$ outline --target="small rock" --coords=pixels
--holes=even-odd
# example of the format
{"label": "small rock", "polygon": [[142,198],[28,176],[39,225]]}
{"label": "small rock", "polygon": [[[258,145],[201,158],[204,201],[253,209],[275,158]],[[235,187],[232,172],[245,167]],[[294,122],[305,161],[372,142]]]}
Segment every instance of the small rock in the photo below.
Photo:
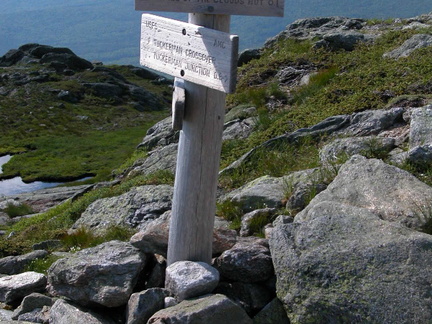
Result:
{"label": "small rock", "polygon": [[149,318],[158,311],[164,308],[165,304],[165,299],[169,293],[165,289],[157,288],[153,288],[142,292],[132,294],[129,300],[127,307],[127,311],[126,316],[127,320],[126,324],[146,324]]}
{"label": "small rock", "polygon": [[164,300],[164,306],[165,304],[164,308],[166,308],[174,306],[178,304],[177,300],[173,297],[166,297]]}
{"label": "small rock", "polygon": [[242,216],[241,223],[240,236],[249,236],[260,231],[265,225],[271,222],[271,218],[277,213],[277,209],[273,208],[265,208],[263,209],[257,209]]}
{"label": "small rock", "polygon": [[274,273],[270,252],[268,247],[258,243],[245,243],[239,242],[231,249],[226,251],[215,260],[215,267],[220,273],[222,278],[247,283],[253,283],[265,281],[272,277]]}
{"label": "small rock", "polygon": [[414,165],[418,165],[424,167],[425,165],[429,165],[432,161],[432,143],[429,144],[423,145],[421,145],[416,147],[410,150],[407,155],[407,161]]}
{"label": "small rock", "polygon": [[265,306],[274,298],[275,294],[274,292],[270,292],[267,288],[261,285],[248,283],[236,282],[229,283],[227,282],[221,282],[215,291],[215,293],[223,294],[238,304],[246,311],[249,316],[253,316],[258,312]]}
{"label": "small rock", "polygon": [[211,293],[215,289],[219,282],[219,272],[214,268],[203,262],[182,261],[178,261],[167,267],[166,274],[166,287],[179,301]]}
{"label": "small rock", "polygon": [[289,320],[281,302],[280,302],[278,298],[275,298],[258,313],[253,319],[253,324],[290,324]]}
{"label": "small rock", "polygon": [[410,149],[414,149],[415,147],[432,143],[432,105],[414,109],[411,112],[410,124],[409,145]]}
{"label": "small rock", "polygon": [[17,320],[20,315],[31,312],[36,309],[41,309],[45,306],[52,306],[53,304],[53,299],[47,296],[37,293],[32,293],[24,298],[20,306],[16,309],[15,310],[12,316],[12,319]]}
{"label": "small rock", "polygon": [[49,323],[50,313],[50,307],[44,306],[42,307],[44,308],[37,308],[29,312],[23,314],[18,317],[18,321],[27,321],[33,323],[43,323],[47,324]]}

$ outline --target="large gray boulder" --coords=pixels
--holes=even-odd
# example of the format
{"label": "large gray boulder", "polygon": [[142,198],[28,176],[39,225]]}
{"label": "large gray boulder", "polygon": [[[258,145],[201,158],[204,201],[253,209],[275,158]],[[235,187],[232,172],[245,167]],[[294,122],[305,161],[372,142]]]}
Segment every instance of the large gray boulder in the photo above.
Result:
{"label": "large gray boulder", "polygon": [[225,202],[230,201],[240,207],[244,213],[247,213],[257,209],[268,208],[278,208],[283,207],[284,201],[288,198],[287,195],[292,192],[293,188],[303,183],[309,183],[314,179],[321,178],[320,174],[323,172],[319,169],[309,169],[291,173],[292,174],[282,177],[277,177],[263,176],[252,181],[239,188],[232,191],[220,197],[219,202]]}
{"label": "large gray boulder", "polygon": [[280,224],[271,232],[270,245],[277,278],[277,295],[282,302],[292,323],[428,323],[432,317],[432,301],[430,288],[432,281],[430,270],[432,263],[432,236],[408,228],[400,224],[383,220],[376,214],[367,209],[329,201],[324,201],[313,205],[291,224]]}
{"label": "large gray boulder", "polygon": [[386,57],[397,59],[410,56],[412,52],[413,52],[417,49],[428,47],[432,46],[432,35],[426,34],[416,34],[406,41],[399,47],[391,51],[384,54],[383,56]]}
{"label": "large gray boulder", "polygon": [[142,228],[148,223],[156,219],[171,208],[171,203],[173,192],[173,187],[166,185],[149,185],[147,186],[135,187],[126,193],[116,197],[99,199],[94,202],[85,210],[80,219],[73,225],[72,229],[77,229],[82,226],[93,229],[95,232],[99,232],[113,225],[117,225]]}
{"label": "large gray boulder", "polygon": [[63,296],[68,298],[75,302],[84,306],[95,306],[116,307],[121,306],[126,304],[137,282],[139,274],[145,265],[146,259],[145,255],[128,243],[117,241],[110,241],[102,244],[96,247],[82,250],[71,256],[58,260],[49,268],[48,273],[49,290],[52,295],[57,296]]}
{"label": "large gray boulder", "polygon": [[354,156],[340,168],[339,173],[332,183],[322,192],[315,197],[310,203],[296,218],[303,221],[308,220],[309,210],[323,202],[331,202],[368,209],[383,219],[400,223],[415,229],[430,232],[432,220],[432,204],[432,188],[419,180],[409,173],[396,167],[387,164],[377,159],[370,159],[357,155]]}
{"label": "large gray boulder", "polygon": [[78,306],[72,304],[64,300],[60,299],[55,302],[50,311],[50,324],[66,324],[64,323],[73,324],[112,324],[116,323],[115,321],[103,316],[88,309],[84,309]]}
{"label": "large gray boulder", "polygon": [[349,116],[349,124],[336,132],[337,135],[350,136],[363,136],[376,135],[397,125],[404,122],[403,120],[403,116],[405,109],[397,107],[395,108],[380,110],[372,110],[356,113]]}
{"label": "large gray boulder", "polygon": [[432,144],[428,144],[424,145],[421,145],[414,148],[409,151],[406,157],[407,161],[409,162],[413,165],[417,165],[424,168],[424,167],[429,165],[432,161]]}
{"label": "large gray boulder", "polygon": [[178,323],[187,324],[218,324],[225,323],[248,324],[252,324],[252,321],[241,307],[236,304],[223,295],[209,295],[193,299],[184,301],[175,306],[164,309],[156,313],[149,319],[148,324]]}
{"label": "large gray boulder", "polygon": [[179,301],[208,294],[212,292],[216,287],[218,285],[220,276],[218,271],[214,268],[206,263],[202,262],[184,261],[178,261],[168,266],[166,270],[166,275],[165,288],[169,290],[177,299]]}
{"label": "large gray boulder", "polygon": [[44,292],[46,288],[47,280],[46,276],[42,274],[34,272],[26,272],[19,274],[0,278],[0,301],[9,304],[15,303],[20,301],[26,296],[32,293],[37,292]]}

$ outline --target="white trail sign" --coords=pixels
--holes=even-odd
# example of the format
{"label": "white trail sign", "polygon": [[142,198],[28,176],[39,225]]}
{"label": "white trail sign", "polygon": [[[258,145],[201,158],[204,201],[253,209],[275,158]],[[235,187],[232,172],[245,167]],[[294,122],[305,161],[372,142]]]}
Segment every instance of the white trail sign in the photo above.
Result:
{"label": "white trail sign", "polygon": [[235,90],[237,67],[238,45],[238,36],[184,22],[144,13],[142,17],[140,64],[158,71],[195,83],[230,94]]}

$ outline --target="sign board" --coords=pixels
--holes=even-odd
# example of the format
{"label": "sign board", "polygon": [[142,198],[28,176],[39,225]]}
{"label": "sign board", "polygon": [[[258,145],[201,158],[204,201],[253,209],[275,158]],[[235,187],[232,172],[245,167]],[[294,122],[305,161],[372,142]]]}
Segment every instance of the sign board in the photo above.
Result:
{"label": "sign board", "polygon": [[238,15],[265,16],[277,16],[282,17],[284,14],[284,0],[135,0],[135,10],[152,11],[188,12],[193,13],[215,14]]}
{"label": "sign board", "polygon": [[143,13],[142,20],[140,55],[140,64],[149,68],[195,83],[227,93],[231,93],[235,91],[238,51],[238,36],[188,23]]}

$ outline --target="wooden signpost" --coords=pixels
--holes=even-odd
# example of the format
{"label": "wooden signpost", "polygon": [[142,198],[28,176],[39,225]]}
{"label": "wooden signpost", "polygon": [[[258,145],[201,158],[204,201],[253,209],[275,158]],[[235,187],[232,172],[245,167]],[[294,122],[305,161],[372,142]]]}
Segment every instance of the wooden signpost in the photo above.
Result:
{"label": "wooden signpost", "polygon": [[216,197],[224,121],[226,93],[234,92],[236,80],[236,64],[238,45],[238,37],[229,35],[231,14],[274,16],[283,16],[284,0],[135,0],[137,10],[182,11],[189,12],[189,24],[146,14],[142,18],[141,53],[140,64],[185,80],[176,79],[173,100],[173,127],[181,130],[179,142],[168,250],[168,264],[183,260],[211,262],[214,220],[215,220]]}

